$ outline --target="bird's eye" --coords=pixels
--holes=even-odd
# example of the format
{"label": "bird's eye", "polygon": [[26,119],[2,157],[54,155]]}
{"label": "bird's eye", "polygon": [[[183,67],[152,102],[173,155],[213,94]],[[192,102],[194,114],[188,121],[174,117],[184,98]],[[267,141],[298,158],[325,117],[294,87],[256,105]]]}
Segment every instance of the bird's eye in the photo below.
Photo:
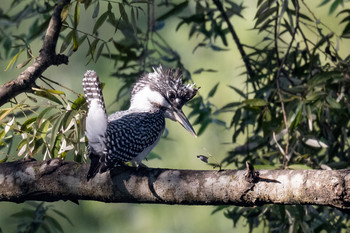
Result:
{"label": "bird's eye", "polygon": [[166,94],[168,95],[168,99],[171,101],[173,101],[176,97],[175,93],[176,92],[170,91]]}

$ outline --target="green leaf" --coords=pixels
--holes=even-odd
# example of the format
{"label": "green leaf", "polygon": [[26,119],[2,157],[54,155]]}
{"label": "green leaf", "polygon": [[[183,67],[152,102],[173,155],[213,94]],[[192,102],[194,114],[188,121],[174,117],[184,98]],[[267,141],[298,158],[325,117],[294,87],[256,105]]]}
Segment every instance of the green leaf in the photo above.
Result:
{"label": "green leaf", "polygon": [[100,39],[95,39],[90,45],[89,38],[88,40],[89,44],[89,48],[86,56],[90,55],[90,61],[88,63],[92,60],[93,60],[97,44],[98,44],[99,40]]}
{"label": "green leaf", "polygon": [[255,22],[254,28],[257,28],[259,24],[263,23],[264,21],[270,17],[276,15],[274,14],[277,9],[277,7],[272,7],[271,9],[269,1],[265,1],[260,7],[257,12],[255,16],[255,19],[257,19],[256,24]]}
{"label": "green leaf", "polygon": [[[342,33],[341,37],[346,38],[350,38],[350,23],[348,23],[344,29]],[[350,19],[350,16],[349,17]]]}
{"label": "green leaf", "polygon": [[228,86],[241,96],[245,99],[247,99],[247,97],[245,93],[239,89],[233,86],[229,85]]}
{"label": "green leaf", "polygon": [[36,122],[36,127],[39,127],[41,123],[46,119],[43,117],[53,109],[53,107],[48,107],[44,109],[38,116]]}
{"label": "green leaf", "polygon": [[77,1],[75,7],[74,13],[73,24],[75,29],[76,29],[79,23],[80,15],[80,3],[81,2]]}
{"label": "green leaf", "polygon": [[123,20],[128,24],[129,24],[129,20],[123,5],[122,3],[118,3],[119,7],[119,11]]}
{"label": "green leaf", "polygon": [[35,214],[34,210],[25,209],[21,210],[21,211],[10,215],[10,217],[15,218],[33,218],[31,217],[35,216]]}
{"label": "green leaf", "polygon": [[56,96],[52,94],[48,91],[44,89],[32,88],[34,90],[34,94],[41,97],[45,98],[56,103],[60,105],[62,105],[62,103]]}
{"label": "green leaf", "polygon": [[226,104],[222,107],[221,106],[220,111],[232,110],[236,107],[242,105],[242,103],[238,102],[233,102]]}
{"label": "green leaf", "polygon": [[69,13],[70,8],[72,4],[72,3],[65,5],[62,10],[61,13],[61,18],[62,22],[65,21]]}
{"label": "green leaf", "polygon": [[210,48],[215,51],[228,51],[228,49],[222,48],[213,44],[210,44]]}
{"label": "green leaf", "polygon": [[49,222],[52,227],[56,230],[63,233],[64,231],[62,227],[58,221],[54,218],[48,215],[46,215],[45,218],[45,220]]}
{"label": "green leaf", "polygon": [[54,209],[51,210],[56,213],[58,215],[63,218],[69,223],[73,226],[73,223],[72,222],[66,214],[58,210]]}
{"label": "green leaf", "polygon": [[108,16],[108,12],[106,12],[102,14],[97,20],[93,28],[93,33],[95,34],[97,31],[102,25],[106,20]]}
{"label": "green leaf", "polygon": [[98,50],[97,51],[95,58],[95,60],[96,62],[99,58],[102,52],[105,45],[105,43],[101,43],[101,45],[100,45]]}
{"label": "green leaf", "polygon": [[196,70],[192,73],[195,74],[201,74],[203,72],[217,72],[217,70],[211,69],[207,69],[201,68]]}
{"label": "green leaf", "polygon": [[62,136],[59,131],[61,127],[63,118],[66,116],[62,114],[62,115],[59,116],[56,121],[53,125],[51,133],[51,143],[50,141],[51,149],[51,155],[52,157],[56,157],[58,153],[59,149],[60,141],[61,143]]}
{"label": "green leaf", "polygon": [[79,44],[77,38],[77,31],[75,30],[73,30],[73,49],[72,49],[74,52],[77,51],[77,50],[79,46]]}
{"label": "green leaf", "polygon": [[73,103],[71,107],[73,110],[77,110],[80,109],[83,105],[84,104],[86,103],[85,98],[83,96],[79,96]]}
{"label": "green leaf", "polygon": [[338,0],[334,0],[332,4],[331,5],[330,10],[329,8],[329,13],[327,14],[331,15],[333,12],[334,14],[334,12],[341,3],[344,3],[342,1]]}
{"label": "green leaf", "polygon": [[29,143],[28,138],[25,138],[23,139],[18,143],[17,148],[16,148],[18,152],[18,156],[20,156],[27,150],[28,150],[27,146],[29,146]]}
{"label": "green leaf", "polygon": [[62,44],[60,49],[60,53],[62,53],[66,50],[70,43],[70,42],[72,39],[74,32],[74,30],[73,30],[69,32],[66,36]]}
{"label": "green leaf", "polygon": [[100,7],[100,1],[97,1],[96,7],[94,9],[93,13],[92,18],[96,18],[98,16]]}
{"label": "green leaf", "polygon": [[21,106],[19,105],[17,105],[13,107],[5,110],[1,110],[0,117],[0,122],[9,114],[14,110],[19,107]]}
{"label": "green leaf", "polygon": [[131,22],[135,36],[137,33],[137,20],[135,15],[134,8],[131,8]]}
{"label": "green leaf", "polygon": [[313,87],[326,84],[327,81],[336,77],[338,77],[342,75],[341,72],[337,71],[329,71],[327,72],[322,72],[318,74],[317,74],[311,78],[308,82],[308,84],[309,88],[313,88]]}
{"label": "green leaf", "polygon": [[5,70],[6,71],[12,66],[13,68],[13,66],[16,62],[19,56],[25,49],[23,49],[19,51],[10,61]]}
{"label": "green leaf", "polygon": [[330,108],[338,109],[342,108],[341,107],[340,103],[335,100],[335,99],[330,96],[327,96],[326,99],[327,103],[329,104]]}
{"label": "green leaf", "polygon": [[62,95],[66,95],[65,92],[53,89],[46,89],[47,91],[53,94]]}
{"label": "green leaf", "polygon": [[249,106],[254,107],[259,107],[266,106],[267,104],[267,102],[265,100],[261,99],[253,98],[255,99],[248,99],[242,102]]}
{"label": "green leaf", "polygon": [[64,117],[62,121],[62,126],[64,130],[68,127],[71,122],[72,118],[78,113],[74,110],[71,110],[67,111],[64,115]]}
{"label": "green leaf", "polygon": [[41,137],[38,139],[34,138],[34,146],[32,152],[31,151],[32,156],[34,156],[43,148],[45,144],[43,138]]}
{"label": "green leaf", "polygon": [[208,98],[213,97],[215,93],[217,90],[219,83],[219,82],[209,91],[208,96]]}
{"label": "green leaf", "polygon": [[39,133],[41,138],[43,139],[45,138],[49,128],[50,124],[51,123],[47,120],[43,121],[45,122],[42,122],[40,127],[37,132],[38,133]]}
{"label": "green leaf", "polygon": [[293,164],[288,166],[289,169],[298,170],[311,170],[312,168],[304,164]]}
{"label": "green leaf", "polygon": [[181,3],[176,5],[170,10],[157,18],[156,21],[162,21],[172,16],[173,16],[182,11],[188,6],[189,1],[185,1]]}
{"label": "green leaf", "polygon": [[265,164],[263,165],[254,165],[254,169],[259,170],[275,170],[279,169],[279,167],[274,165]]}

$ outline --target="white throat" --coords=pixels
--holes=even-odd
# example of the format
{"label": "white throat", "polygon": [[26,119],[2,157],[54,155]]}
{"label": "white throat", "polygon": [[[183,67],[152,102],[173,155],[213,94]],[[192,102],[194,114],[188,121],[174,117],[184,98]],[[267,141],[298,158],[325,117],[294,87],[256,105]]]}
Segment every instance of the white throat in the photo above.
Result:
{"label": "white throat", "polygon": [[133,96],[132,97],[130,107],[129,109],[131,109],[145,112],[150,111],[156,108],[157,107],[165,107],[169,108],[170,106],[169,102],[162,96],[159,92],[151,90],[149,86],[145,86],[142,90],[138,92]]}

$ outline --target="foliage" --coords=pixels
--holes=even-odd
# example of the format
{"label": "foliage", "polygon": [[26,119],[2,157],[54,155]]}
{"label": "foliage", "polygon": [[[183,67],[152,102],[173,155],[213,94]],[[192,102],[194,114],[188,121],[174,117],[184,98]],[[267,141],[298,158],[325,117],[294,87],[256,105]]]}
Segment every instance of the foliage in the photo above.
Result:
{"label": "foliage", "polygon": [[[56,158],[65,158],[69,151],[73,152],[74,161],[82,161],[84,157],[85,149],[84,123],[85,119],[86,105],[84,98],[79,93],[76,100],[72,102],[67,99],[64,92],[52,89],[37,88],[33,88],[33,95],[28,95],[28,99],[24,99],[13,107],[0,109],[0,120],[8,118],[8,122],[1,125],[0,140],[0,147],[7,148],[8,152],[3,154],[2,160],[5,161],[9,158],[9,153],[16,140],[18,156],[31,157],[37,157],[42,155],[43,159]],[[40,100],[41,97],[49,101]]]}
{"label": "foliage", "polygon": [[[18,221],[16,221],[17,226],[16,233],[25,233],[44,232],[64,232],[59,221],[55,219],[58,217],[62,218],[71,224],[72,223],[67,216],[63,213],[55,209],[52,209],[52,206],[44,206],[44,202],[38,203],[32,202],[34,203],[27,203],[33,208],[25,208],[21,211],[10,216]],[[46,212],[54,212],[58,216],[53,217]]]}
{"label": "foliage", "polygon": [[[71,57],[84,44],[88,45],[86,63],[95,62],[99,59],[110,59],[114,61],[116,71],[113,76],[123,78],[125,85],[120,88],[118,97],[123,96],[138,76],[159,63],[180,68],[184,71],[184,78],[190,81],[191,75],[182,62],[181,57],[159,33],[166,25],[168,21],[182,13],[176,31],[184,30],[184,24],[189,26],[189,39],[200,38],[200,42],[193,48],[192,52],[207,48],[215,52],[227,51],[230,39],[237,45],[246,69],[242,76],[247,82],[244,90],[231,86],[232,92],[240,97],[242,101],[230,100],[221,107],[212,104],[211,99],[216,93],[219,82],[214,86],[207,97],[199,96],[189,104],[192,110],[189,117],[195,117],[194,124],[200,125],[198,134],[202,134],[210,123],[226,126],[225,122],[220,121],[217,116],[224,113],[232,113],[232,119],[228,126],[232,132],[232,143],[237,144],[239,138],[246,138],[245,143],[231,150],[219,166],[232,164],[243,169],[247,160],[260,168],[289,169],[323,168],[336,169],[349,167],[350,135],[350,110],[349,106],[350,54],[343,58],[339,53],[338,40],[348,40],[350,29],[350,11],[344,7],[343,1],[327,0],[321,2],[320,7],[329,7],[329,14],[338,19],[344,28],[339,35],[317,18],[317,14],[303,0],[281,1],[258,0],[253,31],[263,39],[256,44],[250,45],[240,41],[231,22],[232,17],[244,17],[244,5],[230,0],[220,1],[162,1],[158,2],[137,0],[119,2],[86,0],[71,2],[62,13],[64,23],[59,51]],[[12,145],[15,136],[21,137],[18,145],[19,155],[34,155],[41,154],[45,157],[65,157],[68,151],[73,150],[73,159],[81,161],[84,154],[84,116],[86,108],[82,95],[73,101],[67,99],[64,92],[51,88],[52,81],[42,77],[51,87],[34,89],[34,96],[28,93],[28,99],[1,110],[1,126],[0,139],[1,146]],[[326,207],[300,206],[265,206],[256,208],[220,207],[224,214],[236,224],[239,219],[245,218],[250,231],[262,224],[273,232],[316,232],[332,230],[339,232],[349,225],[348,215],[336,210],[332,211]],[[11,58],[7,69],[12,68],[27,50],[27,56],[18,68],[25,67],[33,58],[29,44],[43,35],[54,6],[54,1],[39,2],[27,0],[19,13],[13,14],[1,13],[3,28],[0,32],[0,42],[4,52],[2,58]],[[33,22],[27,34],[19,35],[11,34],[11,28],[20,25],[26,18],[32,18]],[[83,11],[96,21],[89,33],[78,28],[83,23],[79,20]],[[98,32],[104,27],[111,27],[113,32],[109,38],[102,38]],[[40,97],[50,100],[46,106],[33,104]],[[202,67],[193,74],[216,71]],[[15,7],[24,2],[16,0],[11,5]]]}

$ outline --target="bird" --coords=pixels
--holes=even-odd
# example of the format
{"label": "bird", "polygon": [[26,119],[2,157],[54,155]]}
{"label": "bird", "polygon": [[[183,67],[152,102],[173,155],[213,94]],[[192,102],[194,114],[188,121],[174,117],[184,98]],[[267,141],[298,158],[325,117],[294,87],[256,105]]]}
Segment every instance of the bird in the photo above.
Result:
{"label": "bird", "polygon": [[122,111],[118,111],[107,117],[107,114],[99,78],[95,71],[89,70],[85,72],[82,84],[88,108],[86,119],[85,133],[88,140],[88,153],[91,163],[87,176],[88,181],[96,176],[97,173],[103,173],[118,166],[125,166],[125,162],[131,162],[137,166],[143,166],[142,161],[146,157],[159,141],[165,129],[165,117],[178,122],[191,134],[197,138],[196,132],[183,112],[182,107],[197,94],[199,88],[194,88],[195,84],[184,84],[182,81],[182,72],[178,69],[165,69],[160,64],[158,68],[153,68],[153,72],[147,73],[141,76],[135,83],[131,92],[130,105],[129,109]]}

